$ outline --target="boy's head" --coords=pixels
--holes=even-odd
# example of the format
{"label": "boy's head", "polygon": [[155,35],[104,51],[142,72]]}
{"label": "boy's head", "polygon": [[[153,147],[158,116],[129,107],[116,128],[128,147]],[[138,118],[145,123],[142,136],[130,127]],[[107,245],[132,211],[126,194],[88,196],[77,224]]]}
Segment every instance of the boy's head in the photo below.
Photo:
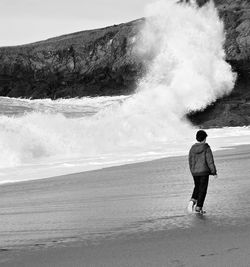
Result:
{"label": "boy's head", "polygon": [[202,142],[206,139],[207,135],[207,133],[203,130],[199,130],[196,134],[196,139],[198,142]]}

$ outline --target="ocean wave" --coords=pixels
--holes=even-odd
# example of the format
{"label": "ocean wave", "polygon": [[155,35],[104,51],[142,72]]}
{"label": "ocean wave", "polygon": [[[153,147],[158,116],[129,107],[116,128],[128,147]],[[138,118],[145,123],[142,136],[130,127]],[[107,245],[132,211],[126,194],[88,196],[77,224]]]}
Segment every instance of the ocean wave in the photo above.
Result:
{"label": "ocean wave", "polygon": [[225,37],[223,25],[213,4],[210,3],[199,9],[192,5],[176,4],[171,1],[158,1],[149,7],[145,26],[138,37],[138,46],[136,50],[139,56],[143,57],[147,66],[147,74],[140,80],[135,94],[130,96],[107,97],[51,100],[47,99],[39,100],[0,98],[0,147],[1,151],[0,160],[0,167],[4,168],[37,164],[44,161],[53,163],[58,161],[64,163],[75,159],[92,157],[93,162],[98,157],[109,155],[107,162],[111,162],[124,155],[132,158],[136,155],[159,150],[171,155],[177,154],[184,151],[193,139],[195,129],[191,125],[185,118],[185,114],[190,111],[203,109],[209,104],[225,94],[230,93],[234,85],[235,76],[225,58],[223,47]]}

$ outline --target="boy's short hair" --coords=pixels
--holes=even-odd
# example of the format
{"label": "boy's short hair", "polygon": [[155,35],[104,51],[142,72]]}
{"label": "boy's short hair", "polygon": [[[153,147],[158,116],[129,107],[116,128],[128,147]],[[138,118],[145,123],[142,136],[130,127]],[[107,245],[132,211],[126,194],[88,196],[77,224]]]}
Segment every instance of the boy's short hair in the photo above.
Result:
{"label": "boy's short hair", "polygon": [[199,130],[196,134],[196,139],[199,143],[200,142],[204,141],[207,136],[207,133],[203,130]]}

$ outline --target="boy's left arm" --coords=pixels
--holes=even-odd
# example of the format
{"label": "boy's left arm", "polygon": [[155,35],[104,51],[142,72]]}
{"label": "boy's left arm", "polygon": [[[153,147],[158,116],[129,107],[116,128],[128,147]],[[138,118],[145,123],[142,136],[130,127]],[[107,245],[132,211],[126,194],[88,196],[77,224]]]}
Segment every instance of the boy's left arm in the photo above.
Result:
{"label": "boy's left arm", "polygon": [[217,175],[217,172],[216,167],[214,163],[214,160],[212,152],[210,147],[208,147],[206,151],[206,160],[211,173],[211,175]]}

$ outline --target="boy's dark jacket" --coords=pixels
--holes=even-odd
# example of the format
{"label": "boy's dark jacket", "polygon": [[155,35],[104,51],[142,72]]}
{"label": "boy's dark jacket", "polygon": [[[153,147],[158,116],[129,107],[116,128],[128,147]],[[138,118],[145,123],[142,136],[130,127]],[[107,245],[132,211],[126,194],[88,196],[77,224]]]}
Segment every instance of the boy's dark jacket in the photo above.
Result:
{"label": "boy's dark jacket", "polygon": [[193,176],[216,175],[217,173],[216,168],[214,162],[213,155],[209,145],[206,143],[195,143],[191,148],[189,152],[189,164],[190,170]]}

